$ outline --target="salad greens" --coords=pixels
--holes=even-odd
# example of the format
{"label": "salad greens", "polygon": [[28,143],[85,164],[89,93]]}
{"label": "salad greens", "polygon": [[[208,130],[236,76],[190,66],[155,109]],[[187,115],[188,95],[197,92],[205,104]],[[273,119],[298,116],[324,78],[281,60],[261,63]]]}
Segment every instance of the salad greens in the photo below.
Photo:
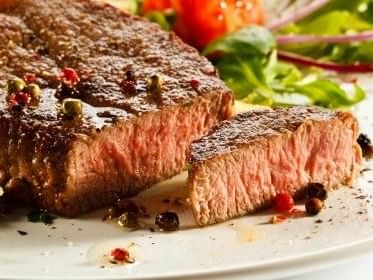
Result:
{"label": "salad greens", "polygon": [[276,41],[272,33],[263,27],[255,26],[250,26],[224,36],[207,46],[203,53],[213,61],[220,72],[221,76],[233,91],[237,99],[241,99],[249,103],[259,104],[271,106],[278,105],[290,105],[302,103],[302,104],[322,106],[332,108],[350,106],[359,102],[365,98],[365,92],[358,86],[354,84],[354,93],[350,95],[336,82],[329,79],[321,72],[316,72],[303,74],[295,65],[277,61],[277,56]]}
{"label": "salad greens", "polygon": [[[373,30],[373,0],[332,0],[321,9],[301,20],[299,22],[290,24],[280,30],[280,34],[299,35],[329,35],[358,34],[365,31],[369,31]],[[373,33],[370,40],[362,40],[356,39],[356,41],[348,44],[344,42],[338,43],[332,43],[326,42],[321,44],[318,42],[305,43],[281,44],[280,49],[324,60],[344,63],[348,64],[358,62],[373,63],[373,53],[372,49],[373,43]]]}
{"label": "salad greens", "polygon": [[[253,25],[225,35],[206,46],[202,53],[207,56],[218,68],[221,76],[226,83],[233,91],[236,98],[248,103],[265,105],[269,106],[302,104],[323,106],[329,108],[347,107],[362,101],[365,97],[365,92],[356,84],[352,84],[353,92],[347,91],[340,85],[340,81],[321,69],[344,73],[349,72],[373,72],[373,0],[313,0],[305,1],[300,8],[296,0],[288,0],[280,5],[284,11],[277,11],[277,14],[284,14],[285,16],[267,23],[267,28]],[[128,9],[157,23],[165,30],[173,30],[178,15],[171,9],[141,11],[146,0],[111,0],[127,2]],[[193,11],[188,10],[188,16],[194,16]]]}

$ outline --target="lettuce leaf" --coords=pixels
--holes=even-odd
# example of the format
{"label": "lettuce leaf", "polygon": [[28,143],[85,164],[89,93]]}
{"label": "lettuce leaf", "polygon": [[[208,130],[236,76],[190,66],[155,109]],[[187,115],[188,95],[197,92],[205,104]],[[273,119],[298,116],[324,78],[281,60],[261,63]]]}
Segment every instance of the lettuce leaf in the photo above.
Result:
{"label": "lettuce leaf", "polygon": [[[348,93],[336,82],[326,78],[321,72],[304,75],[295,65],[286,63],[279,62],[277,59],[276,45],[274,37],[270,32],[262,27],[255,26],[251,26],[242,29],[236,32],[230,33],[207,46],[203,53],[212,60],[218,69],[221,76],[226,83],[233,91],[236,98],[252,104],[268,105],[268,106],[305,104],[321,106],[331,108],[347,107],[356,104],[365,98],[365,92],[359,87],[355,85],[353,93]],[[296,99],[287,97],[296,95],[302,97],[298,103]]]}

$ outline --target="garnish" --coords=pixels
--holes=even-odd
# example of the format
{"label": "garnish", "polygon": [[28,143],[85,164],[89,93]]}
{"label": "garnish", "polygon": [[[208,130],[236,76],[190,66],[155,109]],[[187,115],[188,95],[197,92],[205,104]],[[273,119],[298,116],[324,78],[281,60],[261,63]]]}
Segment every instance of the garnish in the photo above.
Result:
{"label": "garnish", "polygon": [[7,82],[7,94],[6,98],[8,103],[8,110],[12,112],[20,112],[25,106],[30,104],[33,101],[37,101],[40,97],[40,89],[38,85],[34,84],[26,84],[22,79],[16,78]]}
{"label": "garnish", "polygon": [[211,44],[204,50],[204,54],[211,58],[219,70],[222,77],[230,88],[234,91],[235,97],[249,103],[259,104],[272,106],[283,105],[316,105],[331,108],[345,107],[353,105],[361,101],[365,98],[365,93],[358,85],[353,84],[355,92],[351,94],[346,92],[338,83],[329,79],[320,72],[309,73],[305,75],[294,65],[278,61],[275,38],[268,30],[262,27],[251,26],[229,34],[219,39]]}
{"label": "garnish", "polygon": [[163,212],[157,215],[155,219],[155,224],[163,231],[175,231],[179,229],[179,220],[178,216],[175,212],[165,211],[167,212]]}
{"label": "garnish", "polygon": [[149,84],[149,90],[154,93],[159,94],[162,90],[162,86],[163,82],[162,78],[158,75],[153,75],[150,77]]}
{"label": "garnish", "polygon": [[124,227],[132,229],[138,228],[139,225],[137,220],[137,216],[134,214],[130,212],[125,212],[119,216],[117,220],[117,224],[121,227]]}
{"label": "garnish", "polygon": [[316,198],[321,200],[323,201],[327,199],[327,193],[323,184],[317,183],[309,183],[306,188],[307,193],[306,196],[308,199],[312,198]]}
{"label": "garnish", "polygon": [[274,202],[276,211],[283,212],[290,211],[294,206],[294,202],[293,198],[290,194],[286,193],[281,193],[276,196]]}
{"label": "garnish", "polygon": [[191,87],[195,90],[197,91],[200,85],[200,82],[198,80],[194,79],[193,78],[190,82]]}
{"label": "garnish", "polygon": [[28,84],[34,83],[36,80],[36,75],[31,73],[27,73],[23,76],[23,80]]}
{"label": "garnish", "polygon": [[264,19],[264,12],[260,0],[239,0],[241,1],[229,0],[223,1],[219,0],[199,1],[163,0],[159,1],[149,0],[144,0],[142,5],[141,14],[158,23],[167,30],[173,30],[185,41],[191,45],[201,49],[209,43],[222,35],[236,30],[246,25],[263,23]]}
{"label": "garnish", "polygon": [[25,88],[25,92],[27,92],[30,96],[32,100],[36,100],[40,99],[41,91],[39,86],[35,84],[30,84]]}
{"label": "garnish", "polygon": [[369,137],[365,134],[360,134],[357,140],[358,144],[359,144],[362,150],[363,156],[369,159],[373,157],[373,146],[371,141]]}
{"label": "garnish", "polygon": [[22,92],[22,90],[26,87],[26,83],[21,79],[17,78],[10,80],[7,83],[7,94],[9,95],[16,94]]}
{"label": "garnish", "polygon": [[306,213],[311,216],[314,216],[318,214],[324,206],[324,202],[317,198],[310,198],[312,199],[308,199],[305,204]]}
{"label": "garnish", "polygon": [[43,209],[38,209],[40,210],[34,210],[30,212],[29,213],[27,216],[29,222],[39,223],[43,223],[46,225],[54,224],[53,223],[54,219],[56,219],[56,217],[51,215],[48,211]]}
{"label": "garnish", "polygon": [[[279,32],[277,39],[281,49],[290,52],[303,56],[316,59],[327,64],[331,62],[337,62],[346,66],[341,70],[354,72],[360,68],[348,67],[357,64],[365,64],[366,71],[373,71],[373,57],[371,51],[373,44],[373,23],[372,18],[373,2],[369,0],[356,0],[352,1],[334,0],[316,0],[305,6],[299,9],[308,11],[296,19],[291,16],[276,28]],[[316,9],[309,9],[310,5],[314,5]],[[323,63],[315,66],[320,67],[324,67]],[[337,67],[335,71],[340,71]]]}
{"label": "garnish", "polygon": [[61,71],[60,75],[60,79],[62,83],[72,88],[73,87],[77,85],[77,84],[80,80],[78,73],[72,68],[65,68]]}
{"label": "garnish", "polygon": [[72,117],[81,116],[83,111],[83,104],[81,100],[72,98],[67,98],[62,101],[62,103],[61,110],[64,115],[68,117]]}
{"label": "garnish", "polygon": [[135,75],[132,71],[131,72],[130,70],[125,73],[125,78],[122,80],[121,85],[122,89],[127,93],[131,95],[133,95],[137,94],[137,87],[136,89],[137,81]]}
{"label": "garnish", "polygon": [[121,263],[133,263],[136,261],[130,256],[129,251],[123,248],[116,248],[112,250],[110,256],[111,261],[110,262],[114,264]]}

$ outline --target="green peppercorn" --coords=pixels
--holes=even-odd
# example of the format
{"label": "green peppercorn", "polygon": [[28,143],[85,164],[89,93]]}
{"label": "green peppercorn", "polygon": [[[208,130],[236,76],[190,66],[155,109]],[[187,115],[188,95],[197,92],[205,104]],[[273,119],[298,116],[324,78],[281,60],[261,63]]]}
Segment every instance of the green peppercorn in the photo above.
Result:
{"label": "green peppercorn", "polygon": [[81,115],[83,110],[83,105],[81,100],[72,98],[67,98],[63,100],[62,105],[62,113],[67,116],[69,117],[73,117]]}
{"label": "green peppercorn", "polygon": [[126,212],[124,213],[118,217],[117,222],[118,225],[122,227],[125,227],[133,229],[138,227],[138,224],[137,217],[135,214],[128,212]]}
{"label": "green peppercorn", "polygon": [[7,81],[7,91],[8,95],[13,94],[15,94],[21,92],[26,86],[25,82],[22,79],[16,78],[15,79]]}
{"label": "green peppercorn", "polygon": [[163,82],[160,76],[158,75],[152,75],[149,82],[149,87],[150,91],[157,93],[160,93],[162,89],[162,86]]}
{"label": "green peppercorn", "polygon": [[320,212],[324,205],[323,201],[317,198],[310,198],[312,199],[308,199],[305,204],[306,211],[308,215],[313,216],[317,215]]}
{"label": "green peppercorn", "polygon": [[31,99],[36,100],[40,98],[41,92],[40,87],[38,85],[34,84],[29,84],[25,89],[27,93],[29,93],[31,97]]}

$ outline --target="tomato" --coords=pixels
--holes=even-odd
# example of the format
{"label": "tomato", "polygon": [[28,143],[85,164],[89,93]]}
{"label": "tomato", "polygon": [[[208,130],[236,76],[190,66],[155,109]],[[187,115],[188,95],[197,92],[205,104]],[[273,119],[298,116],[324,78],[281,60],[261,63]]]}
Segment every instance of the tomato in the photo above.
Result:
{"label": "tomato", "polygon": [[177,13],[177,19],[174,30],[183,40],[199,49],[201,49],[214,40],[226,33],[228,33],[250,24],[262,24],[264,20],[264,11],[260,0],[172,0],[157,1],[145,0],[143,8],[144,11],[159,10],[163,10],[171,8]]}
{"label": "tomato", "polygon": [[154,11],[163,11],[170,8],[173,8],[172,1],[173,0],[144,0],[142,4],[142,13],[145,14]]}

